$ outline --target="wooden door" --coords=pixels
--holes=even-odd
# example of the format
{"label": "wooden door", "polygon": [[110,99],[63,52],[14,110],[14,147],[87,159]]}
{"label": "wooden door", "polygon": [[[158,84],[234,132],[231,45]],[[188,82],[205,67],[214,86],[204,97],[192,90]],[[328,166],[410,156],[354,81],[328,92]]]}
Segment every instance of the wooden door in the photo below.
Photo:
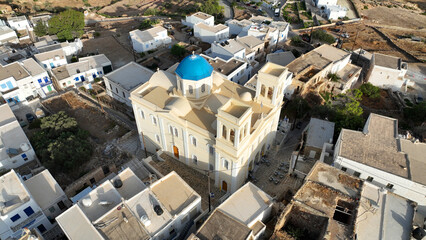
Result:
{"label": "wooden door", "polygon": [[174,156],[179,159],[179,151],[177,147],[175,146],[173,146],[173,148]]}
{"label": "wooden door", "polygon": [[222,181],[222,190],[226,192],[227,192],[227,182],[226,181]]}

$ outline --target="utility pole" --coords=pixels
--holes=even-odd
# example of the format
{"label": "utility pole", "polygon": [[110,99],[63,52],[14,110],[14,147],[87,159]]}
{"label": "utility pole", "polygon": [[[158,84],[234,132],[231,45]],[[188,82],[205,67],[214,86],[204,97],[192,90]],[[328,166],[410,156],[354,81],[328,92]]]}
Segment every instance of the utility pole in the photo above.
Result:
{"label": "utility pole", "polygon": [[210,174],[209,176],[210,171],[208,169],[207,173],[208,181],[208,198],[209,212],[211,212],[211,196],[210,181]]}

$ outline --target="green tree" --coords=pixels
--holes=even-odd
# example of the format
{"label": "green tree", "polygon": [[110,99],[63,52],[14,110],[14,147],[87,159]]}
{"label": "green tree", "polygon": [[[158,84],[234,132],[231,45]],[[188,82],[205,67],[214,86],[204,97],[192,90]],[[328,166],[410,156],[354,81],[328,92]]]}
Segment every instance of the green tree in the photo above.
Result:
{"label": "green tree", "polygon": [[201,11],[208,14],[218,16],[218,15],[222,15],[224,10],[224,7],[219,5],[219,0],[207,0],[203,2],[203,3],[200,7],[200,11]]}
{"label": "green tree", "polygon": [[359,89],[365,95],[371,98],[379,98],[380,96],[380,88],[375,86],[370,83],[365,83],[361,85]]}
{"label": "green tree", "polygon": [[144,30],[150,28],[154,25],[159,23],[160,21],[157,19],[152,20],[148,19],[147,19],[143,21],[142,22],[139,27],[140,30]]}
{"label": "green tree", "polygon": [[53,171],[57,171],[68,172],[79,167],[80,165],[89,160],[92,153],[92,148],[88,140],[89,133],[79,128],[77,122],[74,118],[68,116],[65,112],[61,111],[61,112],[42,118],[40,126],[41,130],[34,133],[30,140],[38,156],[46,167]]}
{"label": "green tree", "polygon": [[35,26],[34,29],[34,34],[35,32],[36,36],[41,37],[47,35],[48,31],[48,28],[46,24],[42,21],[38,21]]}
{"label": "green tree", "polygon": [[69,9],[53,17],[49,21],[49,26],[48,31],[51,36],[56,34],[59,40],[70,40],[81,37],[84,32],[84,17],[83,13],[70,9]]}
{"label": "green tree", "polygon": [[172,54],[178,57],[183,57],[185,55],[186,51],[184,47],[178,44],[176,44],[172,46],[171,50],[171,54]]}

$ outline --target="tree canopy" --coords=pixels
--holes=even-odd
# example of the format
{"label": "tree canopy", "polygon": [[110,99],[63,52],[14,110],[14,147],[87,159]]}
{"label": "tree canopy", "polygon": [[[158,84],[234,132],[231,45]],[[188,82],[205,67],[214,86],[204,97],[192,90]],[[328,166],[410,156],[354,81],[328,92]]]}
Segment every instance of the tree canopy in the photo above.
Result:
{"label": "tree canopy", "polygon": [[365,83],[361,85],[359,89],[365,95],[371,98],[379,98],[380,96],[380,88],[371,84],[372,83]]}
{"label": "tree canopy", "polygon": [[74,38],[78,38],[82,36],[84,32],[84,17],[83,13],[70,9],[69,9],[53,17],[49,21],[49,26],[48,31],[51,36],[56,34],[59,40],[73,40]]}
{"label": "tree canopy", "polygon": [[35,26],[34,28],[34,32],[36,35],[36,36],[40,37],[44,36],[48,34],[48,28],[44,22],[42,21],[38,21]]}
{"label": "tree canopy", "polygon": [[186,51],[184,47],[178,44],[176,44],[172,46],[171,50],[171,54],[172,54],[178,57],[183,57],[185,55]]}
{"label": "tree canopy", "polygon": [[221,6],[220,7],[219,0],[206,0],[200,7],[200,11],[204,12],[205,13],[216,16],[223,14],[224,8],[225,7]]}
{"label": "tree canopy", "polygon": [[61,111],[62,112],[45,117],[41,119],[40,131],[34,133],[34,134],[31,138],[31,142],[38,156],[43,164],[49,169],[55,171],[69,172],[77,168],[82,164],[90,159],[92,152],[92,148],[88,140],[88,132],[79,128],[77,122],[74,118],[68,116],[65,112]]}

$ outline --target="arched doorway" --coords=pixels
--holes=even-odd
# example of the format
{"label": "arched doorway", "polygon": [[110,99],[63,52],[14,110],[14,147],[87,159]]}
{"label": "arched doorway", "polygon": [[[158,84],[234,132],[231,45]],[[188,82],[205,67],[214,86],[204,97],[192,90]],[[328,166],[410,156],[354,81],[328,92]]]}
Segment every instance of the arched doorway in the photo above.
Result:
{"label": "arched doorway", "polygon": [[179,158],[179,149],[175,146],[173,146],[174,157],[175,156],[178,160]]}
{"label": "arched doorway", "polygon": [[250,161],[248,170],[251,171],[253,170],[253,162],[255,161]]}
{"label": "arched doorway", "polygon": [[226,192],[227,192],[227,182],[226,181],[222,181],[222,190]]}

